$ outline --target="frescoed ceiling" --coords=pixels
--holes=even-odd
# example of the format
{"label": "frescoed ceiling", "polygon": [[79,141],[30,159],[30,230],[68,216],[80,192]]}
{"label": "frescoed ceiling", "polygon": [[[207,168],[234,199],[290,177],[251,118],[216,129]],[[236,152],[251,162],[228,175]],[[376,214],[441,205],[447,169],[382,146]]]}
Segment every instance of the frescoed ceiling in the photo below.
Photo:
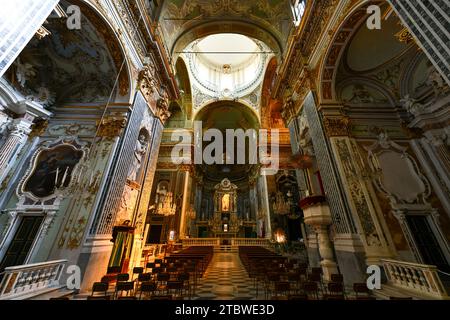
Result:
{"label": "frescoed ceiling", "polygon": [[[93,103],[106,102],[112,90],[118,91],[113,87],[121,61],[121,54],[108,36],[107,30],[95,15],[87,11],[83,11],[81,24],[82,30],[69,30],[64,20],[60,19],[49,19],[45,26],[51,33],[42,39],[34,38],[24,50],[8,72],[7,76],[12,85],[18,89],[24,96],[48,107],[68,103]],[[126,87],[120,90],[122,95],[126,93]],[[62,0],[61,5],[65,7],[69,4]],[[116,50],[112,51],[113,46]]]}
{"label": "frescoed ceiling", "polygon": [[168,0],[164,2],[159,18],[159,21],[167,48],[172,55],[183,49],[187,45],[194,40],[214,33],[240,33],[263,41],[274,51],[284,51],[293,23],[289,0],[256,0],[252,1],[230,0]]}

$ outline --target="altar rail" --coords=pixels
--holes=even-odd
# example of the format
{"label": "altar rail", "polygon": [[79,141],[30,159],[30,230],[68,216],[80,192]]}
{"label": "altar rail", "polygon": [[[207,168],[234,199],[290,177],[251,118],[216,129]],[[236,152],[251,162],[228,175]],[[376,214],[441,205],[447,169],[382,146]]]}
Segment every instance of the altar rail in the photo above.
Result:
{"label": "altar rail", "polygon": [[[183,239],[182,242],[183,247],[196,246],[220,246],[222,242],[222,238],[192,238],[188,239]],[[229,238],[231,246],[261,246],[266,247],[270,246],[270,239],[242,238]]]}
{"label": "altar rail", "polygon": [[187,239],[183,239],[182,242],[183,247],[196,246],[220,246],[221,239],[219,238],[191,238]]}
{"label": "altar rail", "polygon": [[419,264],[393,260],[383,259],[382,261],[389,284],[404,289],[411,291],[415,291],[417,295],[437,299],[449,299],[449,297],[438,274],[437,266]]}
{"label": "altar rail", "polygon": [[8,266],[2,274],[3,278],[0,284],[0,300],[19,299],[24,299],[44,293],[61,287],[59,281],[63,270],[68,260],[57,260],[48,262],[9,267]]}
{"label": "altar rail", "polygon": [[270,241],[269,239],[265,239],[245,238],[234,238],[232,239],[231,240],[231,245],[234,246],[256,246],[269,247],[270,245]]}

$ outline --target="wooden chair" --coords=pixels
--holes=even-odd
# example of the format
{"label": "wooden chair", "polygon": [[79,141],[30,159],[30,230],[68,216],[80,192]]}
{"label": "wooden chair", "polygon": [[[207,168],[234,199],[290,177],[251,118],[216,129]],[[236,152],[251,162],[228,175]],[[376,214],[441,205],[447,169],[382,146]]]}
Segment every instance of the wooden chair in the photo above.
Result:
{"label": "wooden chair", "polygon": [[168,281],[166,287],[168,295],[169,294],[173,296],[171,297],[175,297],[177,296],[181,298],[183,297],[183,292],[184,286],[182,281]]}
{"label": "wooden chair", "polygon": [[156,292],[157,290],[157,285],[155,282],[149,281],[147,282],[143,282],[140,287],[139,294],[139,299],[142,299],[142,295],[145,294],[149,296],[150,296]]}
{"label": "wooden chair", "polygon": [[110,277],[109,277],[105,275],[106,276],[103,276],[100,281],[100,282],[109,284],[110,280],[111,280]]}
{"label": "wooden chair", "polygon": [[158,284],[158,290],[159,292],[163,292],[167,290],[167,283],[170,279],[170,274],[168,273],[158,273],[156,276],[157,286]]}
{"label": "wooden chair", "polygon": [[304,282],[302,287],[304,292],[308,297],[308,299],[310,295],[313,295],[317,301],[319,298],[319,291],[317,282],[311,281],[307,281],[305,282]]}
{"label": "wooden chair", "polygon": [[315,282],[318,284],[318,288],[323,294],[324,290],[322,280],[322,278],[320,274],[318,273],[311,273],[307,275],[307,280],[310,281]]}
{"label": "wooden chair", "polygon": [[191,289],[190,274],[187,272],[182,272],[177,275],[177,280],[182,282],[183,284],[183,289],[187,291],[189,299],[191,298],[191,293],[192,287]]}
{"label": "wooden chair", "polygon": [[119,282],[125,282],[129,281],[129,279],[130,277],[128,273],[122,273],[118,274],[116,279],[118,283]]}
{"label": "wooden chair", "polygon": [[153,262],[150,262],[146,264],[146,271],[149,269],[151,269],[150,272],[153,272],[153,270],[156,266],[157,265]]}
{"label": "wooden chair", "polygon": [[275,282],[274,287],[274,292],[275,296],[278,296],[279,294],[283,296],[288,296],[289,293],[291,289],[290,284],[289,282],[285,281],[278,281],[280,282]]}
{"label": "wooden chair", "polygon": [[362,297],[366,297],[370,296],[370,292],[371,293],[366,283],[354,283],[353,286],[353,290],[355,294],[356,299],[358,299],[362,295]]}
{"label": "wooden chair", "polygon": [[134,276],[137,274],[138,276],[144,272],[144,268],[142,267],[134,267],[133,270],[133,278],[134,280]]}
{"label": "wooden chair", "polygon": [[287,278],[289,282],[294,293],[300,291],[301,277],[298,273],[293,272],[289,273],[288,272]]}
{"label": "wooden chair", "polygon": [[103,293],[101,294],[106,297],[109,286],[109,284],[108,283],[100,282],[95,282],[92,287],[91,297],[92,295],[92,297],[99,293]]}
{"label": "wooden chair", "polygon": [[141,273],[138,275],[137,282],[138,285],[144,283],[144,282],[148,282],[152,280],[152,274],[150,273]]}
{"label": "wooden chair", "polygon": [[126,281],[128,282],[118,282],[116,286],[115,296],[118,298],[123,295],[121,294],[126,291],[126,295],[129,296],[134,296],[134,282],[130,281]]}
{"label": "wooden chair", "polygon": [[343,282],[343,275],[341,274],[331,274],[331,278],[330,276],[332,282],[344,283]]}
{"label": "wooden chair", "polygon": [[301,280],[306,281],[307,279],[308,274],[307,272],[307,268],[297,268],[295,272],[299,275]]}
{"label": "wooden chair", "polygon": [[269,294],[274,288],[275,283],[280,281],[281,279],[280,274],[278,273],[270,272],[269,274],[268,272],[265,278],[265,296],[267,300],[269,296]]}
{"label": "wooden chair", "polygon": [[328,294],[332,296],[345,296],[344,287],[342,283],[338,282],[330,282],[329,284],[328,282],[327,288]]}

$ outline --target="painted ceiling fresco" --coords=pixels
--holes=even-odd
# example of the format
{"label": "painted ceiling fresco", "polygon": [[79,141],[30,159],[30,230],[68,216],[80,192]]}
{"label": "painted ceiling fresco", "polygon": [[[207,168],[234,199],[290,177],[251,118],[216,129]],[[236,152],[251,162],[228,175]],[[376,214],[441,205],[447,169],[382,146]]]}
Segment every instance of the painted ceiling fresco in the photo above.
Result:
{"label": "painted ceiling fresco", "polygon": [[97,32],[98,28],[86,17],[82,15],[82,30],[69,30],[62,19],[49,19],[46,28],[52,33],[42,39],[34,38],[24,50],[8,72],[8,79],[23,95],[30,99],[49,107],[63,103],[80,102],[92,103],[105,102],[108,98],[114,85],[116,74],[116,65],[110,53],[105,39]]}
{"label": "painted ceiling fresco", "polygon": [[[238,22],[243,23],[240,27],[234,28],[230,27],[236,33],[242,33],[248,35],[253,32],[260,40],[265,36],[260,34],[265,32],[271,35],[276,41],[281,49],[284,49],[291,29],[293,25],[292,21],[290,5],[288,0],[256,0],[252,1],[230,0],[169,0],[164,3],[159,20],[169,52],[173,50],[178,38],[189,30],[202,25],[218,23],[222,23],[225,30],[227,26],[225,22],[229,23]],[[273,48],[273,44],[266,43]]]}

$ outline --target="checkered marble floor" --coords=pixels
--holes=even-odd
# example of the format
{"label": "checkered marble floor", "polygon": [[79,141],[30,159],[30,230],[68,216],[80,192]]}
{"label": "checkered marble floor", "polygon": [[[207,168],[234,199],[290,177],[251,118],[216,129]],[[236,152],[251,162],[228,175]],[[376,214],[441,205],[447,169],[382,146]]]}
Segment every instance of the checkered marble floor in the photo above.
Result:
{"label": "checkered marble floor", "polygon": [[244,267],[241,262],[237,252],[216,252],[211,262],[202,279],[199,281],[197,289],[193,298],[195,300],[248,300],[263,299],[264,295],[260,291],[258,298],[256,295],[256,291],[253,287],[253,282],[249,277]]}

